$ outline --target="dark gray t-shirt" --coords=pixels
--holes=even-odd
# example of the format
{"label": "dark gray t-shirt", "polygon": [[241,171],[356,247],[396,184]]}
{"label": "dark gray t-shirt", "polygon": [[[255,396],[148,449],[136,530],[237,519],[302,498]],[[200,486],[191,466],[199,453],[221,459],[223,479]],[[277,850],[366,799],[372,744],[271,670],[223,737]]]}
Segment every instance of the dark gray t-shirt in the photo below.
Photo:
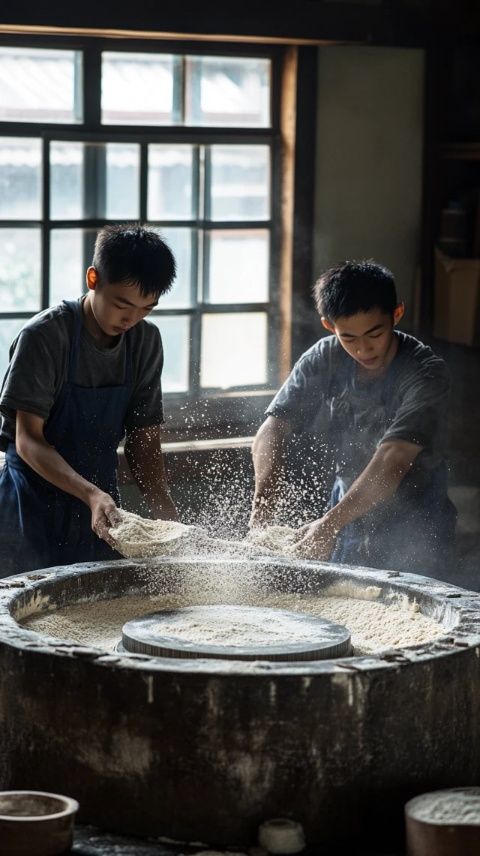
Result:
{"label": "dark gray t-shirt", "polygon": [[402,440],[415,443],[423,447],[415,463],[415,470],[429,471],[443,460],[446,443],[447,412],[450,384],[449,375],[445,362],[434,354],[432,350],[412,336],[396,331],[398,350],[384,377],[360,382],[356,372],[356,363],[344,350],[334,335],[322,338],[297,361],[290,375],[267,409],[266,414],[286,418],[294,430],[308,433],[327,440],[334,453],[338,472],[351,482],[365,467],[380,444],[389,440]]}
{"label": "dark gray t-shirt", "polygon": [[[37,314],[26,323],[10,348],[10,361],[0,393],[0,448],[5,449],[8,442],[15,442],[15,411],[21,410],[38,415],[46,421],[67,379],[70,350],[74,329],[74,313],[64,302]],[[130,330],[133,384],[133,390],[126,417],[126,430],[160,424],[163,420],[161,377],[163,365],[163,350],[159,330],[153,323],[143,320]],[[114,386],[124,383],[126,367],[126,337],[123,333],[111,348],[101,348],[83,325],[75,381],[79,386],[92,387]]]}

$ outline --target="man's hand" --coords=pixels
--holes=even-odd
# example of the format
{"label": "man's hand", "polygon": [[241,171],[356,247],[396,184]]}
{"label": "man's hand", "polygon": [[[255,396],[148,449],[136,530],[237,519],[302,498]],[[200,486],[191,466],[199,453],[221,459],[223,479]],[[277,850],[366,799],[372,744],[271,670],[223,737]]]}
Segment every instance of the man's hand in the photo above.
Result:
{"label": "man's hand", "polygon": [[120,522],[120,512],[111,496],[99,489],[94,489],[88,502],[91,513],[91,527],[95,534],[107,542],[110,546],[114,546],[109,534],[109,529]]}
{"label": "man's hand", "polygon": [[325,517],[301,527],[298,531],[296,544],[288,551],[300,557],[315,559],[322,561],[328,561],[335,546],[335,543],[338,532],[332,525],[330,521]]}
{"label": "man's hand", "polygon": [[272,510],[267,500],[262,497],[258,498],[255,498],[253,503],[251,515],[248,523],[249,528],[260,528],[268,526],[272,521]]}

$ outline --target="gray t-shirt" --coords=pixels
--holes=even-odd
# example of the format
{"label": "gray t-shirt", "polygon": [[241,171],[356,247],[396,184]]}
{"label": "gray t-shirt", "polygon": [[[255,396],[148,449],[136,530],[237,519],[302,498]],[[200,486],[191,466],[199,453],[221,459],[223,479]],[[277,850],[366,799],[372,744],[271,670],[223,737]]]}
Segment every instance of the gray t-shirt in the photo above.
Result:
{"label": "gray t-shirt", "polygon": [[423,447],[415,463],[415,470],[429,471],[442,461],[445,454],[447,414],[450,384],[449,374],[445,362],[434,354],[432,350],[412,336],[396,331],[398,350],[384,377],[360,382],[356,372],[356,363],[344,350],[334,335],[322,338],[304,353],[267,409],[265,414],[286,418],[295,431],[309,433],[327,441],[335,456],[338,471],[349,482],[363,470],[381,443],[396,439],[415,443]]}
{"label": "gray t-shirt", "polygon": [[[10,361],[0,393],[0,448],[5,449],[8,443],[15,441],[16,410],[21,410],[38,415],[46,421],[67,379],[71,343],[74,332],[74,313],[66,303],[61,303],[36,315],[25,324],[10,348]],[[159,330],[153,323],[143,320],[129,331],[131,345],[133,390],[125,421],[127,433],[133,429],[159,424],[163,421],[161,374],[163,366],[163,350]],[[101,348],[83,325],[81,335],[75,383],[87,387],[115,386],[125,383],[126,361],[126,334],[120,335],[112,347]]]}

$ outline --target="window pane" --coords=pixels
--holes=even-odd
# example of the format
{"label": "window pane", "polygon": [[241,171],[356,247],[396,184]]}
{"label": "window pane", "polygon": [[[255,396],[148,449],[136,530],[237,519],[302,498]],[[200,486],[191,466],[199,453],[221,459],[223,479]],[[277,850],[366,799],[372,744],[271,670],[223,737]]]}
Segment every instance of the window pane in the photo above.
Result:
{"label": "window pane", "polygon": [[96,230],[64,229],[56,229],[51,231],[50,244],[50,305],[54,305],[65,299],[74,299],[80,296],[85,290],[85,278],[86,270],[91,262],[96,234]]}
{"label": "window pane", "polygon": [[42,157],[41,140],[29,138],[0,137],[0,217],[7,219],[40,219],[42,211],[41,206],[41,197]]}
{"label": "window pane", "polygon": [[136,144],[124,144],[108,143],[106,147],[106,219],[138,219],[140,207],[140,146]]}
{"label": "window pane", "polygon": [[267,127],[271,124],[270,111],[270,60],[254,58],[204,57],[189,56],[187,60],[187,110],[186,125],[211,126]]}
{"label": "window pane", "polygon": [[3,312],[39,311],[41,307],[41,278],[40,274],[41,250],[40,230],[36,228],[12,229],[0,229],[0,305]]}
{"label": "window pane", "polygon": [[9,360],[9,348],[22,326],[26,323],[26,319],[0,319],[0,384],[7,369]]}
{"label": "window pane", "polygon": [[84,218],[129,219],[137,219],[139,215],[139,194],[140,146],[136,144],[60,142],[56,141],[50,145],[50,206],[52,219],[80,219]]}
{"label": "window pane", "polygon": [[176,316],[153,317],[148,318],[160,328],[164,352],[164,367],[162,375],[162,391],[168,393],[183,392],[188,391],[189,383],[190,322],[188,317]]}
{"label": "window pane", "polygon": [[82,122],[78,84],[81,79],[81,53],[67,50],[56,50],[29,48],[15,48],[1,47],[0,52],[0,121],[71,123]]}
{"label": "window pane", "polygon": [[192,190],[193,180],[193,147],[189,145],[149,145],[148,150],[148,219],[153,220],[176,219],[192,219],[194,215]]}
{"label": "window pane", "polygon": [[268,146],[226,146],[212,145],[211,150],[211,181],[209,189],[210,219],[215,220],[258,220],[267,219],[270,215],[270,154]]}
{"label": "window pane", "polygon": [[265,384],[267,380],[267,316],[263,313],[239,313],[225,314],[204,314],[202,321],[201,370],[201,386],[205,388],[216,388],[227,389],[232,387]]}
{"label": "window pane", "polygon": [[155,228],[171,249],[175,258],[177,267],[177,275],[171,291],[160,298],[160,308],[183,308],[192,306],[192,268],[192,243],[193,237],[191,229],[179,228]]}
{"label": "window pane", "polygon": [[84,145],[80,143],[72,143],[52,142],[50,146],[50,214],[53,219],[81,219],[84,208],[84,186],[83,182],[84,160]]}
{"label": "window pane", "polygon": [[267,302],[269,298],[269,232],[265,230],[218,230],[209,233],[207,243],[208,297],[210,303],[244,303]]}
{"label": "window pane", "polygon": [[174,98],[174,92],[180,91],[178,81],[181,70],[181,59],[172,55],[146,53],[102,52],[102,69],[101,120],[103,124],[145,125],[150,124],[157,125],[177,123],[180,118],[178,108]]}

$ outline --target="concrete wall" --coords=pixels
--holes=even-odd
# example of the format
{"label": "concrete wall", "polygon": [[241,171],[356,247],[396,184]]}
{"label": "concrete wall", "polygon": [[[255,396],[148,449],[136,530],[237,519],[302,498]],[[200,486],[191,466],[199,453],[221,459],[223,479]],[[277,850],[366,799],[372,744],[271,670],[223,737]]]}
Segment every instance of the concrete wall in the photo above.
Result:
{"label": "concrete wall", "polygon": [[319,47],[317,140],[315,187],[314,250],[314,278],[325,267],[342,259],[372,257],[391,268],[396,277],[400,294],[407,303],[407,315],[402,327],[408,329],[413,313],[413,290],[416,267],[419,261],[422,176],[424,51],[417,49],[351,46]]}

